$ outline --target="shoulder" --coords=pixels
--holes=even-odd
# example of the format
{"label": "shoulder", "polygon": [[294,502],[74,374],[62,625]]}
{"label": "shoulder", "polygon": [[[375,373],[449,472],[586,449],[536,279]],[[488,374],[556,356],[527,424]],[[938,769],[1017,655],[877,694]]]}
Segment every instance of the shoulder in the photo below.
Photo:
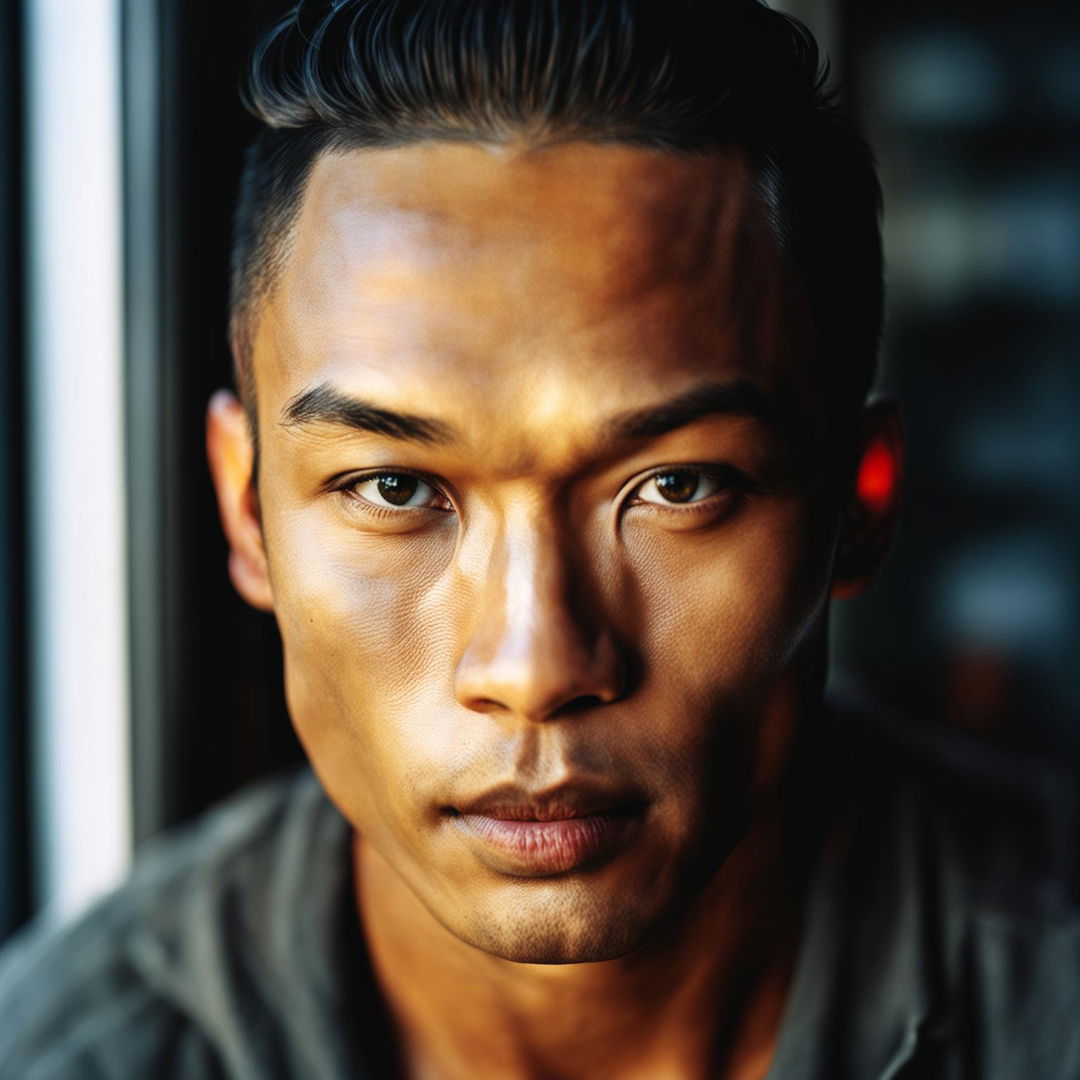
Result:
{"label": "shoulder", "polygon": [[871,967],[909,1016],[911,1032],[927,1053],[935,1042],[942,1054],[985,1063],[979,1075],[989,1078],[1076,1076],[1080,1062],[1080,902],[1077,888],[1080,853],[1074,778],[1058,766],[964,734],[880,713],[846,720],[842,736],[851,779],[852,837],[850,892],[858,914],[845,930],[858,952],[867,985]]}
{"label": "shoulder", "polygon": [[[310,774],[302,773],[265,781],[237,795],[192,824],[152,844],[138,860],[127,882],[73,923],[59,928],[31,926],[0,952],[0,1080],[61,1080],[85,1076],[186,1078],[223,1076],[221,1063],[228,1052],[228,1014],[237,1008],[220,976],[263,904],[251,894],[272,888],[281,862],[289,859],[288,845],[309,844],[328,805]],[[199,1002],[202,989],[213,995],[216,975],[221,1016],[214,1018]]]}
{"label": "shoulder", "polygon": [[987,914],[1050,919],[1080,913],[1080,818],[1074,777],[1058,764],[952,729],[931,725],[880,710],[839,714],[839,727],[853,790],[853,803],[879,838],[889,834],[927,874],[932,870],[956,892],[950,899]]}

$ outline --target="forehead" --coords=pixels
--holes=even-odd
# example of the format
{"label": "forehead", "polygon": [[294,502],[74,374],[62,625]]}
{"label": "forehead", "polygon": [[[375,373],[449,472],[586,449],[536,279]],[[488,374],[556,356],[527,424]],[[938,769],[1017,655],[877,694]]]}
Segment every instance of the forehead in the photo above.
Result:
{"label": "forehead", "polygon": [[260,321],[255,350],[261,412],[321,381],[391,396],[417,379],[446,381],[448,394],[463,395],[471,388],[508,396],[568,383],[612,397],[642,395],[708,374],[750,378],[779,395],[801,381],[808,347],[806,310],[799,282],[781,266],[743,154],[736,149],[692,156],[623,146],[571,143],[539,149],[500,145],[427,143],[389,149],[324,153],[314,165],[296,222],[285,267]]}

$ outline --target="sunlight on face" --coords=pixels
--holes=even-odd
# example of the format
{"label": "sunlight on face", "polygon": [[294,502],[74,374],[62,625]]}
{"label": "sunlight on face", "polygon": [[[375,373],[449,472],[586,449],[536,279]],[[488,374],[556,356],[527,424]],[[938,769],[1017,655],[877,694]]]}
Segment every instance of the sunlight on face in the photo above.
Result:
{"label": "sunlight on face", "polygon": [[[770,793],[818,660],[835,516],[819,466],[824,419],[805,299],[796,279],[780,267],[739,153],[693,157],[580,143],[539,150],[429,144],[323,156],[309,180],[286,270],[261,316],[254,347],[262,457],[260,496],[276,614],[284,642],[289,706],[299,734],[331,798],[437,919],[464,940],[511,959],[553,962],[613,957],[636,947],[699,893]],[[490,806],[506,793],[561,799],[572,825],[506,824]]]}

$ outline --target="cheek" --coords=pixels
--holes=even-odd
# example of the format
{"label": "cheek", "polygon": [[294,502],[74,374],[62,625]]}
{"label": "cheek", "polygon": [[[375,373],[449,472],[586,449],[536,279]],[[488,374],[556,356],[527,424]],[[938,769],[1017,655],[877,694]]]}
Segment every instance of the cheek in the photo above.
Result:
{"label": "cheek", "polygon": [[284,649],[287,700],[292,721],[314,767],[334,800],[355,821],[366,820],[388,801],[379,796],[387,785],[418,780],[425,766],[418,759],[424,736],[439,737],[434,722],[427,732],[417,730],[417,718],[439,716],[434,702],[442,688],[439,657],[446,634],[430,613],[447,610],[436,595],[447,554],[440,539],[395,538],[391,544],[374,542],[372,537],[325,529],[298,515],[291,521],[286,517],[268,540],[277,616]]}
{"label": "cheek", "polygon": [[819,528],[798,501],[776,499],[750,507],[720,528],[698,534],[665,534],[657,530],[639,538],[631,554],[639,596],[639,625],[635,630],[646,666],[667,679],[709,694],[719,692],[740,696],[770,685],[782,676],[823,615],[828,582],[827,551]]}
{"label": "cheek", "polygon": [[689,819],[713,821],[712,831],[741,819],[749,800],[761,799],[774,786],[790,746],[801,699],[800,679],[814,655],[808,647],[823,624],[827,594],[827,548],[820,530],[794,501],[776,501],[742,520],[697,536],[662,534],[658,529],[627,546],[637,598],[636,626],[630,631],[641,649],[643,706],[651,719],[641,748],[647,760],[663,764],[666,790],[682,792],[681,802],[693,807]]}

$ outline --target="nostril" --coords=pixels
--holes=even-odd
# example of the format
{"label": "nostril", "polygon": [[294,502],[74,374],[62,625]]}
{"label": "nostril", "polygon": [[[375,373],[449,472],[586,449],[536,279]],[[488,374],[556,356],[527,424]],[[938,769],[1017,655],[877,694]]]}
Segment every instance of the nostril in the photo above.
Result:
{"label": "nostril", "polygon": [[604,705],[605,703],[604,699],[598,695],[594,694],[588,694],[576,697],[567,702],[557,710],[560,713],[576,713],[583,712]]}
{"label": "nostril", "polygon": [[468,703],[468,707],[474,711],[484,713],[490,713],[505,709],[504,705],[494,699],[481,697],[471,699]]}

